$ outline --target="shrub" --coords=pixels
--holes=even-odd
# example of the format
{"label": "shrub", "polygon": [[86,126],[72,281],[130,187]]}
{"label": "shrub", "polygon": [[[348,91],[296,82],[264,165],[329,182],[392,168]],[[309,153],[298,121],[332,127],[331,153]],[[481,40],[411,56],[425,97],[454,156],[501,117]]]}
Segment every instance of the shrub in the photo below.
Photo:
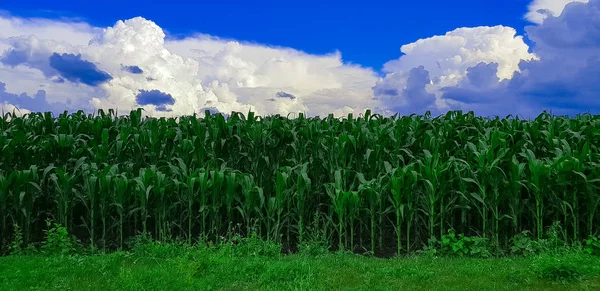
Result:
{"label": "shrub", "polygon": [[544,251],[543,243],[536,241],[531,238],[531,233],[528,231],[523,231],[523,232],[515,236],[510,240],[512,241],[511,252],[512,254],[517,255],[528,256],[538,254]]}
{"label": "shrub", "polygon": [[320,226],[320,218],[318,210],[314,215],[312,224],[307,233],[307,239],[299,244],[299,252],[301,255],[314,256],[318,256],[326,254],[329,252],[328,247],[328,239],[324,230]]}
{"label": "shrub", "polygon": [[600,256],[600,236],[591,236],[586,240],[585,244],[584,251],[588,254],[596,256]]}
{"label": "shrub", "polygon": [[52,224],[49,219],[46,222],[48,229],[44,231],[46,235],[46,239],[42,243],[42,250],[44,254],[51,255],[70,255],[74,254],[77,250],[78,241],[71,237],[65,227],[61,225],[56,223]]}
{"label": "shrub", "polygon": [[429,256],[441,255],[446,256],[471,257],[486,258],[491,256],[489,241],[487,238],[475,237],[469,237],[462,234],[456,234],[454,230],[450,229],[447,235],[443,235],[441,241],[433,238],[428,241],[428,245],[423,248],[419,253]]}
{"label": "shrub", "polygon": [[462,234],[456,234],[454,230],[449,230],[447,235],[442,236],[440,243],[441,247],[441,252],[446,255],[455,256],[485,257],[489,257],[491,254],[488,241],[486,238],[476,237],[467,237]]}
{"label": "shrub", "polygon": [[10,245],[9,247],[9,251],[11,255],[19,255],[23,253],[23,251],[22,247],[24,243],[23,240],[23,236],[22,231],[18,225],[14,223],[13,228],[13,240]]}

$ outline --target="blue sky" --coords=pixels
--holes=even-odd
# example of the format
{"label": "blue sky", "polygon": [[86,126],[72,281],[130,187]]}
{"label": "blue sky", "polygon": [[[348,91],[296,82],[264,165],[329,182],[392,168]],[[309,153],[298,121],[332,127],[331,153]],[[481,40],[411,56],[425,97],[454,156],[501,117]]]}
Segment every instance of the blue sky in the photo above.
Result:
{"label": "blue sky", "polygon": [[414,1],[373,0],[369,1],[316,0],[296,1],[261,0],[251,1],[170,1],[168,5],[149,5],[147,1],[102,1],[102,5],[92,5],[87,1],[53,1],[31,0],[26,1],[4,0],[0,8],[19,16],[56,18],[67,17],[79,18],[96,26],[112,26],[116,20],[142,16],[153,21],[176,38],[200,32],[221,37],[294,48],[315,54],[324,54],[339,50],[343,52],[344,60],[380,69],[386,61],[400,56],[399,47],[424,37],[441,34],[458,27],[466,27],[504,25],[516,28],[519,34],[523,34],[523,27],[529,23],[524,18],[529,0],[492,1],[476,0],[448,1],[444,0]]}
{"label": "blue sky", "polygon": [[600,37],[593,28],[600,23],[600,0],[420,1],[259,1],[169,1],[167,5],[137,1],[103,1],[101,5],[90,5],[85,1],[24,1],[4,0],[0,8],[0,75],[0,107],[58,111],[64,110],[143,107],[155,115],[189,114],[207,108],[222,112],[251,110],[266,114],[304,111],[310,114],[345,114],[370,108],[382,113],[442,113],[449,110],[472,110],[483,115],[519,114],[533,117],[544,109],[566,114],[600,111],[600,103],[595,96],[597,80],[593,77],[599,57]]}

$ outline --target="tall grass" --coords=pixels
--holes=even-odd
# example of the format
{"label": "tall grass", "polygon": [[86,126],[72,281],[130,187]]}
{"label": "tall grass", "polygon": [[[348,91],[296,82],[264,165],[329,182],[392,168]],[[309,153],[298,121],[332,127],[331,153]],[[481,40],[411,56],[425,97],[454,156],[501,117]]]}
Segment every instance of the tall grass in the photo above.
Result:
{"label": "tall grass", "polygon": [[530,229],[540,238],[546,227],[557,221],[565,228],[564,240],[575,242],[598,233],[600,170],[600,117],[589,115],[566,118],[543,113],[533,120],[514,118],[481,118],[472,113],[452,112],[436,117],[425,115],[383,117],[369,112],[355,118],[351,113],[345,118],[307,118],[302,115],[294,119],[277,116],[261,117],[234,113],[227,119],[221,115],[187,116],[176,118],[143,118],[140,109],[118,118],[112,110],[89,116],[81,112],[54,117],[49,113],[33,113],[20,117],[8,114],[0,120],[0,235],[9,238],[14,224],[22,228],[25,244],[42,240],[45,219],[51,219],[63,225],[81,240],[101,248],[121,248],[127,239],[141,232],[151,233],[156,240],[185,239],[189,244],[200,240],[217,242],[234,226],[246,236],[254,229],[262,238],[293,248],[307,237],[308,224],[316,212],[332,249],[408,252],[418,249],[430,239],[438,239],[452,229],[465,235],[480,235],[499,247],[506,247],[515,235]]}

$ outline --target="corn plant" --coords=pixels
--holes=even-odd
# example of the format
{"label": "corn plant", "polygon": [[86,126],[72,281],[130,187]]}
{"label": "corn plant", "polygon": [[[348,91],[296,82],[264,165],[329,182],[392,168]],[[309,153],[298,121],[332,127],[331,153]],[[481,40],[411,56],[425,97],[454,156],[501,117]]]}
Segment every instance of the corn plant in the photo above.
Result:
{"label": "corn plant", "polygon": [[403,168],[395,169],[392,173],[390,190],[392,194],[389,199],[394,211],[396,220],[395,227],[397,247],[397,254],[401,254],[402,232],[402,223],[407,220],[406,238],[407,242],[407,252],[410,247],[410,230],[412,225],[413,205],[412,192],[418,182],[418,174],[414,169],[413,163]]}
{"label": "corn plant", "polygon": [[324,117],[257,116],[253,113],[212,114],[206,111],[202,114],[172,118],[145,117],[142,110],[134,110],[125,115],[100,110],[96,113],[66,112],[55,116],[50,113],[6,114],[0,118],[0,236],[10,238],[13,224],[22,227],[24,242],[39,242],[43,237],[44,220],[50,218],[95,248],[123,247],[126,240],[141,232],[161,241],[182,238],[192,245],[197,239],[216,242],[238,227],[244,235],[256,234],[292,250],[310,236],[307,219],[316,212],[324,223],[318,223],[331,248],[359,250],[385,255],[386,250],[393,249],[396,254],[409,253],[429,240],[442,238],[451,230],[464,237],[483,236],[499,248],[508,246],[514,237],[529,230],[541,240],[547,227],[559,221],[565,229],[563,240],[579,243],[591,235],[596,235],[600,216],[600,165],[600,116],[585,114],[574,117],[553,116],[545,112],[531,120],[509,117],[483,118],[472,112],[453,111],[435,117],[430,114],[386,117],[368,112],[337,118],[330,114]]}
{"label": "corn plant", "polygon": [[298,229],[299,243],[303,242],[304,225],[304,221],[306,213],[306,203],[310,198],[309,194],[311,190],[311,180],[308,176],[306,164],[305,164],[297,170],[296,175],[296,187],[294,195],[296,208],[296,214],[298,218]]}

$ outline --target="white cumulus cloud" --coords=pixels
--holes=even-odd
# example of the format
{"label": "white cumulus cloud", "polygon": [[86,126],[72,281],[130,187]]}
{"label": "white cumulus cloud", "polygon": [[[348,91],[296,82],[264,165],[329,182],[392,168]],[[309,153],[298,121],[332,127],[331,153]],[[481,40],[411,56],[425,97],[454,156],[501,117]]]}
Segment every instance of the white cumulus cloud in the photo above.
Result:
{"label": "white cumulus cloud", "polygon": [[[13,17],[1,20],[0,24],[10,28],[1,38],[4,47],[0,62],[0,80],[6,84],[7,92],[24,92],[33,96],[42,89],[48,102],[63,104],[64,109],[84,109],[114,108],[123,112],[141,106],[151,115],[172,115],[191,114],[209,108],[223,112],[252,110],[260,114],[303,112],[311,114],[344,113],[373,107],[372,88],[377,79],[376,74],[370,69],[344,63],[339,52],[326,55],[311,55],[289,48],[270,47],[202,35],[179,40],[166,40],[164,30],[153,22],[140,17],[118,22],[113,26],[102,29],[79,23],[69,23],[37,19],[27,20]],[[155,92],[151,94],[139,95],[143,92]],[[23,79],[29,80],[16,86]]]}
{"label": "white cumulus cloud", "polygon": [[525,16],[526,19],[534,23],[541,24],[544,20],[550,16],[555,17],[561,15],[566,5],[573,2],[588,3],[590,0],[535,0],[529,4],[527,13]]}
{"label": "white cumulus cloud", "polygon": [[[393,107],[397,112],[405,113],[422,112],[428,110],[437,113],[450,109],[447,102],[440,99],[441,93],[440,88],[458,85],[467,75],[470,68],[482,62],[487,63],[497,63],[497,69],[495,74],[499,80],[511,78],[514,72],[519,71],[519,63],[523,60],[531,60],[537,57],[528,52],[529,47],[524,42],[522,36],[518,36],[514,28],[502,26],[490,27],[460,28],[441,35],[419,40],[401,47],[402,56],[398,59],[389,62],[384,65],[384,70],[387,74],[374,88],[375,96],[389,107]],[[419,78],[419,90],[416,89],[415,78]]]}
{"label": "white cumulus cloud", "polygon": [[[355,110],[360,111],[373,106],[372,93],[371,88],[377,80],[376,74],[370,69],[343,63],[341,53],[337,52],[326,55],[312,55],[290,48],[272,47],[223,39],[202,35],[197,35],[186,39],[167,42],[166,46],[169,50],[198,61],[200,65],[198,75],[204,85],[209,86],[216,81],[227,86],[243,103],[253,104],[258,111],[280,113],[306,111],[320,115],[333,111],[346,112]],[[294,95],[298,99],[290,100],[275,97],[281,91]]]}
{"label": "white cumulus cloud", "polygon": [[47,111],[117,109],[121,114],[142,106],[152,116],[172,116],[202,112],[207,109],[226,113],[251,110],[261,115],[305,112],[310,115],[325,115],[332,113],[338,116],[370,109],[382,114],[441,113],[450,110],[472,110],[481,115],[501,115],[516,114],[535,116],[543,110],[553,110],[557,113],[575,113],[600,109],[600,99],[596,96],[600,89],[600,0],[532,0],[526,18],[535,24],[525,28],[525,36],[534,44],[531,49],[514,28],[501,25],[457,28],[444,34],[424,38],[402,46],[399,58],[385,63],[381,77],[371,69],[345,62],[340,51],[315,56],[292,48],[270,46],[197,33],[182,39],[168,38],[162,28],[150,20],[140,17],[118,21],[112,26],[101,28],[82,22],[52,20],[37,18],[26,19],[0,13],[0,106],[5,109],[14,106],[31,111]]}
{"label": "white cumulus cloud", "polygon": [[534,49],[539,59],[528,61],[523,61],[519,64],[520,70],[512,79],[496,83],[492,82],[480,87],[474,86],[474,80],[485,79],[496,69],[491,67],[486,70],[477,70],[473,72],[474,76],[455,87],[444,88],[443,99],[453,103],[453,109],[473,110],[482,114],[512,113],[532,117],[544,110],[550,111],[555,114],[600,113],[600,99],[597,94],[600,90],[600,31],[596,28],[600,27],[600,0],[590,0],[589,3],[574,3],[565,7],[564,11],[558,16],[548,17],[542,24],[526,27],[527,34],[534,43]]}

